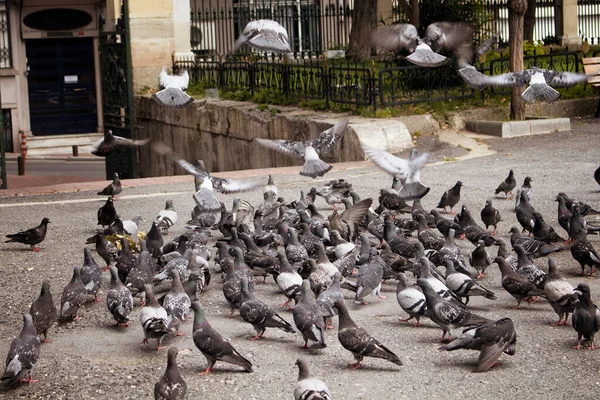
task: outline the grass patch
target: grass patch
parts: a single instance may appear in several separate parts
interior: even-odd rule
[[[444,157],[444,162],[456,162],[457,160],[457,158],[451,157]]]

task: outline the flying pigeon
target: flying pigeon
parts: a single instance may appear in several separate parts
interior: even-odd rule
[[[87,291],[81,279],[81,266],[75,266],[73,269],[73,273],[71,281],[67,284],[63,290],[61,299],[60,318],[64,320],[66,319],[79,320],[80,318],[77,314],[80,307],[85,303],[87,296]]]
[[[177,360],[178,351],[177,347],[172,347],[168,349],[167,360],[167,367],[163,375],[155,385],[154,390],[154,394],[155,400],[181,400],[185,399],[187,392],[187,384],[180,374],[176,358]]]
[[[596,305],[591,301],[590,286],[586,283],[579,283],[574,292],[579,297],[579,301],[572,315],[572,324],[577,333],[578,339],[578,344],[572,348],[579,349],[583,348],[581,344],[584,339],[590,341],[589,348],[593,350],[598,348],[594,344],[594,338],[595,334],[600,328],[600,311]]]
[[[451,342],[440,347],[439,350],[453,351],[459,349],[476,350],[480,351],[480,354],[477,365],[473,372],[483,372],[487,371],[494,366],[502,353],[505,353],[512,356],[516,353],[516,342],[517,336],[513,322],[510,318],[503,318],[503,319],[486,323],[482,325],[465,329],[460,336]]]
[[[144,333],[145,337],[142,342],[143,344],[147,344],[149,339],[157,339],[157,346],[155,350],[159,350],[165,348],[160,346],[161,342],[165,335],[169,333],[169,322],[167,313],[163,307],[156,301],[151,285],[145,284],[146,304],[142,309],[140,315],[140,320]]]
[[[129,316],[133,308],[133,299],[130,290],[119,280],[117,268],[113,266],[110,267],[111,279],[109,289],[107,293],[107,306],[109,311],[115,319],[118,326],[124,327],[128,326]]]
[[[309,370],[308,363],[305,358],[298,358],[296,364],[299,369],[298,381],[294,389],[294,400],[332,400],[332,397],[326,385],[322,380],[312,377]]]
[[[118,173],[115,172],[113,182],[112,182],[101,191],[97,193],[98,195],[111,196],[114,198],[112,199],[116,198],[116,196],[122,192],[122,186],[119,178]]]
[[[308,341],[316,342],[311,348],[322,348],[326,347],[325,340],[325,326],[320,306],[317,304],[315,296],[311,289],[308,280],[304,280],[302,284],[301,293],[299,301],[293,309],[293,315],[294,323],[302,335],[305,343],[303,348],[308,349]]]
[[[26,244],[31,246],[32,251],[37,252],[41,249],[35,245],[41,243],[45,239],[47,231],[47,225],[51,221],[46,217],[44,217],[41,222],[39,226],[14,234],[10,234],[5,236],[10,239],[4,242],[7,243],[14,242]]]
[[[413,200],[422,198],[429,192],[430,188],[422,184],[420,180],[420,171],[427,161],[429,157],[428,153],[420,154],[413,150],[410,155],[409,159],[403,159],[395,156],[385,151],[368,146],[361,142],[361,146],[365,154],[374,164],[385,172],[396,178],[401,186],[398,192],[398,196],[402,199],[407,200]]]
[[[304,159],[304,163],[300,171],[300,175],[315,178],[324,175],[334,167],[326,163],[320,159],[319,155],[331,151],[336,143],[340,140],[347,129],[349,119],[344,119],[335,124],[334,126],[320,133],[316,139],[304,141],[280,140],[271,140],[259,138],[254,138],[254,140],[263,146],[300,159]]]
[[[159,91],[151,96],[155,101],[161,105],[176,108],[181,108],[186,106],[194,101],[194,99],[185,93],[189,85],[189,74],[187,70],[184,71],[178,75],[168,75],[166,67],[163,67],[159,75]]]
[[[451,188],[444,192],[436,208],[442,208],[445,213],[446,211],[446,207],[450,208],[449,214],[453,214],[452,208],[460,201],[460,192],[463,185],[463,181],[457,181],[455,185]]]
[[[44,338],[43,343],[48,343],[51,341],[47,337],[48,330],[54,323],[57,317],[57,310],[54,304],[52,296],[50,292],[50,282],[47,280],[43,280],[40,296],[32,303],[29,312],[33,320],[33,323],[38,334],[43,334]]]
[[[237,51],[242,45],[247,45],[260,51],[279,53],[288,53],[292,52],[290,46],[288,34],[285,28],[274,20],[255,20],[248,23],[239,37],[234,44],[233,52]]]
[[[174,207],[172,199],[166,201],[165,209],[161,210],[155,219],[156,225],[162,232],[168,232],[170,227],[172,227],[177,221],[177,213]]]
[[[31,384],[37,381],[32,378],[32,372],[38,360],[40,353],[40,341],[35,328],[30,314],[23,314],[23,327],[19,335],[12,341],[7,357],[5,365],[5,372],[0,378],[0,388],[9,388],[13,386],[18,382],[23,381]]]
[[[509,174],[506,179],[502,182],[500,184],[496,189],[495,191],[495,195],[497,195],[501,192],[503,192],[504,193],[506,198],[508,199],[508,194],[510,194],[514,196],[512,192],[515,189],[516,185],[516,180],[514,176],[514,171],[511,169],[509,172]]]
[[[135,140],[114,135],[113,136],[112,130],[109,130],[104,133],[104,137],[93,144],[91,153],[97,156],[101,157],[105,157],[109,155],[113,152],[115,148],[122,147],[141,146],[147,144],[150,140],[150,138],[139,140]]]
[[[448,62],[448,58],[438,53],[442,50],[453,50],[472,53],[472,42],[473,28],[465,23],[443,22],[436,22],[428,25],[424,37],[420,38],[415,25],[404,23],[394,24],[378,28],[372,33],[371,40],[373,46],[380,49],[396,52],[403,49],[408,50],[411,54],[405,58],[416,65],[427,67],[434,67],[442,65]]]
[[[212,327],[206,319],[204,311],[200,303],[196,301],[190,306],[194,311],[193,333],[192,337],[195,345],[201,351],[208,361],[208,367],[200,374],[205,375],[211,373],[217,360],[240,366],[244,368],[246,372],[253,372],[252,363],[244,357],[231,345],[230,341],[225,339],[215,330]]]

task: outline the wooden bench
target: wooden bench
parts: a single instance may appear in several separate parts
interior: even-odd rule
[[[589,58],[583,58],[582,61],[585,74],[589,76],[588,80],[588,84],[592,85],[593,87],[600,88],[600,57],[591,57]],[[598,104],[595,117],[600,117],[600,98]]]

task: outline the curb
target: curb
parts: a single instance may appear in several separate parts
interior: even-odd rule
[[[66,156],[44,155],[28,155],[25,160],[42,160],[65,161],[70,161],[93,162],[104,162],[104,158],[93,156]],[[16,162],[19,156],[17,155],[6,155],[6,161],[14,161]]]

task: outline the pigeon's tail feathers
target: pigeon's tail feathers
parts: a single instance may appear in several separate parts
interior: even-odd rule
[[[322,176],[328,172],[333,168],[332,166],[319,159],[314,160],[306,160],[300,172],[300,175],[309,177],[314,178]]]
[[[184,107],[193,102],[194,99],[185,93],[184,91],[177,87],[168,87],[154,94],[152,98],[160,104],[164,106],[176,108],[180,108]]]
[[[439,347],[438,350],[451,351],[462,349],[468,349],[473,342],[473,336],[470,335],[471,330],[466,330],[463,334],[449,343],[446,344]]]
[[[448,58],[437,53],[436,53],[427,46],[422,48],[417,47],[417,48],[413,53],[405,58],[412,63],[424,67],[436,67],[444,64],[448,62]]]
[[[214,192],[207,188],[201,187],[199,191],[194,194],[193,197],[201,212],[205,212],[220,211],[221,205],[217,198],[214,196]]]
[[[563,251],[570,248],[562,244],[558,245],[552,246],[548,245],[543,247],[541,251],[541,255],[545,256],[552,253],[557,252]]]
[[[530,103],[533,103],[539,98],[549,103],[556,101],[560,96],[559,92],[553,88],[547,85],[537,85],[537,87],[530,86],[520,95],[524,100]]]
[[[410,182],[412,183],[407,183],[402,187],[398,193],[398,196],[405,200],[411,200],[420,199],[426,195],[427,195],[430,190],[430,188],[424,185],[420,182]]]
[[[285,320],[281,317],[279,315],[275,314],[273,317],[266,321],[266,327],[271,327],[278,328],[285,331],[286,332],[290,333],[294,333],[296,332],[294,328]]]

